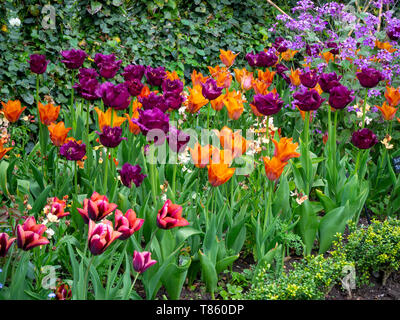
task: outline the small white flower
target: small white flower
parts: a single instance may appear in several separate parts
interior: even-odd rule
[[[49,222],[57,222],[59,221],[57,216],[52,214],[53,213],[48,213],[47,216]]]
[[[192,194],[192,199],[195,200],[197,196],[197,194],[195,193]]]
[[[12,26],[20,26],[21,24],[21,20],[18,18],[12,18],[9,20],[9,24]]]
[[[161,196],[161,200],[164,202],[168,201],[167,200],[167,196],[168,195],[164,194]]]
[[[49,228],[48,230],[47,228],[45,232],[46,234],[49,239],[53,236],[55,232],[51,229]]]

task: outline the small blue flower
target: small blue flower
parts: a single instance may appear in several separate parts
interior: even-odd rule
[[[3,271],[0,267],[0,273]]]
[[[51,292],[53,293],[49,293],[48,296],[50,299],[55,298],[56,297],[55,293]]]
[[[3,284],[0,283],[0,289],[2,289],[3,288]]]

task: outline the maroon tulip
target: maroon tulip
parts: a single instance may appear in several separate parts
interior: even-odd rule
[[[247,53],[245,56],[245,58],[250,66],[253,67],[257,66],[256,65],[257,59],[257,54],[254,54],[254,52],[250,52],[252,53]]]
[[[174,152],[179,153],[183,152],[188,143],[190,139],[190,135],[187,134],[179,130],[175,127],[174,126],[170,126],[170,128],[169,132],[167,136],[167,139],[169,146]]]
[[[201,84],[202,86],[202,94],[205,98],[209,100],[213,100],[217,98],[221,95],[223,88],[224,87],[218,87],[216,80],[212,78],[208,78],[205,82]]]
[[[332,88],[341,84],[339,82],[342,77],[343,76],[339,76],[334,72],[331,73],[324,73],[320,75],[318,82],[321,88],[324,92],[329,93]]]
[[[183,92],[183,83],[179,79],[171,80],[166,78],[163,82],[162,85],[162,89],[164,93],[168,93],[178,95]]]
[[[80,68],[83,64],[85,60],[88,55],[85,51],[81,50],[80,50],[73,49],[65,51],[61,51],[61,55],[65,59],[60,61],[65,64],[65,66],[69,69],[76,69]]]
[[[138,187],[140,186],[144,179],[144,178],[148,176],[141,173],[142,168],[138,165],[134,166],[128,163],[125,163],[119,171],[120,176],[122,182],[126,187],[131,188],[132,184],[132,182]]]
[[[144,86],[144,84],[138,79],[134,79],[136,78],[129,80],[128,80],[125,82],[128,88],[129,94],[133,97],[139,96]]]
[[[354,96],[350,95],[353,93],[348,88],[342,85],[339,85],[334,87],[330,90],[329,103],[334,109],[342,109],[344,108],[350,103],[354,100]]]
[[[68,284],[63,283],[59,282],[57,285],[55,292],[57,301],[58,300],[70,300],[72,297],[72,291]]]
[[[132,236],[134,232],[138,231],[142,226],[144,222],[144,219],[140,219],[136,217],[136,213],[131,209],[128,210],[125,215],[119,210],[117,209],[115,212],[115,230],[121,233],[121,234],[118,239],[121,240],[125,240]]]
[[[277,63],[278,59],[277,55],[275,53],[271,52],[260,51],[257,55],[255,65],[258,67],[266,67],[266,68],[274,66]]]
[[[170,229],[176,227],[186,226],[190,223],[182,217],[182,207],[176,204],[173,204],[171,200],[168,199],[163,206],[159,211],[157,217],[157,226],[162,229]]]
[[[116,110],[122,110],[128,108],[131,100],[130,94],[128,90],[128,86],[126,83],[122,83],[115,85],[110,82],[106,82],[101,84],[97,92],[97,94],[101,97],[103,101],[106,106],[114,108]]]
[[[367,128],[363,128],[363,129],[353,132],[351,141],[353,145],[360,149],[368,149],[370,148],[379,142],[376,135],[370,130]]]
[[[356,75],[361,85],[366,88],[372,88],[378,85],[378,84],[381,80],[385,80],[383,75],[380,71],[373,68],[363,68],[362,71],[357,73]]]
[[[102,77],[109,79],[113,78],[116,74],[120,67],[122,63],[122,60],[115,61],[116,58],[114,54],[106,55],[102,55],[104,54],[97,53],[94,60],[99,69],[99,72]]]
[[[16,239],[17,238],[10,238],[9,240],[9,235],[6,233],[0,233],[0,257],[5,257],[7,254],[12,244]]]
[[[333,54],[334,55],[335,55],[339,54],[339,50],[338,46],[336,42],[331,41],[326,43],[327,48],[331,48],[331,50],[329,52]]]
[[[17,224],[17,244],[20,249],[27,251],[35,247],[43,245],[49,244],[49,240],[42,236],[47,228],[44,224],[36,224],[36,219],[32,216],[25,220],[22,226]]]
[[[326,99],[322,99],[319,94],[315,89],[307,90],[309,89],[304,88],[304,89],[293,94],[294,100],[295,98],[294,104],[297,105],[300,110],[305,111],[317,110]]]
[[[109,148],[114,148],[118,146],[121,142],[122,140],[126,140],[126,138],[122,137],[121,138],[122,132],[122,128],[117,126],[115,127],[111,127],[107,125],[103,126],[103,127],[101,132],[96,131],[96,132],[99,136],[101,144],[106,147]]]
[[[164,112],[168,109],[168,106],[165,101],[164,96],[160,95],[158,95],[153,92],[149,92],[151,93],[147,96],[141,98],[139,97],[140,104],[141,102],[143,110],[148,110],[152,109],[157,108]]]
[[[45,55],[36,54],[32,54],[31,56],[30,54],[30,60],[28,60],[28,61],[30,65],[30,70],[34,73],[38,74],[42,74],[46,71],[47,67],[47,66],[50,61],[46,59]]]
[[[166,72],[164,67],[152,68],[151,66],[147,66],[145,71],[145,75],[147,80],[150,85],[155,86],[161,86],[162,82],[163,82],[166,75]]]
[[[123,75],[125,81],[131,81],[135,79],[141,81],[143,77],[146,67],[147,66],[141,65],[129,65],[124,68],[124,72],[122,73],[122,77]]]
[[[164,133],[164,135],[158,136],[149,139],[154,141],[157,145],[162,144],[165,140],[165,136],[169,130],[169,115],[165,114],[158,108],[152,108],[154,109],[145,110],[139,109],[139,119],[132,119],[132,122],[137,125],[138,125],[143,135],[147,136],[150,131],[157,130],[161,132],[153,132],[159,134]]]
[[[73,161],[77,161],[82,160],[86,153],[86,145],[83,143],[79,144],[78,142],[71,140],[61,146],[60,149],[60,154],[68,160]]]
[[[266,116],[269,116],[275,114],[280,111],[283,105],[283,101],[280,97],[279,94],[275,94],[271,92],[265,95],[260,94],[256,94],[254,97],[253,103],[252,104],[256,107],[257,111]]]
[[[146,251],[142,252],[139,252],[135,250],[133,256],[133,267],[136,272],[141,273],[145,272],[148,268],[157,263],[157,261],[151,259],[151,253]]]
[[[319,78],[319,77],[316,70],[312,70],[312,71],[305,72],[301,72],[299,76],[302,85],[309,88],[313,88],[317,85]]]
[[[108,247],[113,242],[123,234],[121,232],[115,231],[113,229],[111,221],[105,220],[97,225],[93,220],[89,220],[88,241],[88,245],[90,252],[94,255],[98,255],[103,253]]]
[[[73,88],[77,90],[78,94],[86,100],[95,100],[99,98],[98,91],[100,85],[97,79],[98,75],[99,76],[95,69],[85,68],[81,68],[78,75],[79,83],[74,84]]]
[[[85,199],[84,202],[83,208],[77,208],[78,213],[81,215],[85,223],[89,223],[89,220],[98,221],[102,220],[112,213],[117,207],[117,205],[113,203],[109,203],[109,201],[107,197],[96,192],[95,191],[89,199]]]
[[[163,96],[166,104],[168,107],[168,109],[171,109],[176,110],[180,108],[182,104],[185,100],[185,97],[179,94],[169,93],[171,92],[165,92]]]

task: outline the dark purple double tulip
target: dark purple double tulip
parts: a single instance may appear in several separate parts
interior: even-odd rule
[[[64,59],[60,61],[65,64],[65,66],[69,69],[79,69],[83,64],[85,60],[88,55],[85,51],[78,49],[70,49],[72,50],[61,51],[61,54]]]
[[[169,93],[171,92],[167,92],[163,94],[166,105],[167,103],[168,109],[172,109],[176,110],[180,108],[182,104],[185,100],[185,97],[179,94]]]
[[[379,142],[376,135],[370,130],[366,128],[364,128],[354,132],[352,135],[351,141],[353,145],[360,149],[368,149],[372,147]]]
[[[128,86],[126,83],[122,83],[115,85],[110,82],[105,82],[100,85],[97,91],[98,96],[102,98],[103,101],[106,106],[114,108],[116,110],[122,110],[128,108],[130,103],[131,96],[128,90]]]
[[[301,82],[302,85],[309,88],[314,88],[317,84],[319,79],[319,75],[317,74],[317,70],[311,70],[313,71],[302,72],[300,73],[299,78]]]
[[[147,66],[145,71],[145,75],[148,83],[153,86],[161,86],[161,85],[163,82],[166,75],[166,72],[164,67],[162,67],[152,68],[151,66]]]
[[[98,131],[95,133],[99,134],[100,141],[103,146],[110,148],[114,148],[118,146],[121,142],[123,140],[127,138],[122,137],[122,128],[117,126],[115,127],[111,127],[107,125],[106,125],[102,128],[102,132],[98,132]]]
[[[46,59],[45,55],[36,54],[32,54],[31,56],[30,54],[30,59],[28,61],[30,65],[30,70],[34,73],[38,74],[42,74],[46,71],[47,67],[47,66],[50,61]]]
[[[85,68],[81,68],[78,75],[79,83],[74,84],[73,88],[77,91],[80,96],[87,100],[95,100],[99,98],[98,91],[100,85],[97,79],[98,75],[99,76],[95,69]]]
[[[77,161],[82,160],[86,153],[86,146],[84,143],[80,144],[75,141],[71,140],[64,144],[60,147],[60,154],[68,160],[73,161]]]
[[[128,90],[131,96],[135,97],[139,95],[140,95],[141,92],[144,86],[144,84],[138,79],[134,78],[130,80],[128,80],[125,82],[128,88]]]
[[[269,116],[275,114],[280,111],[283,105],[283,101],[280,97],[279,94],[275,94],[271,92],[265,95],[260,94],[256,94],[254,97],[253,103],[252,104],[256,107],[257,111],[266,116]]]
[[[278,59],[278,58],[273,52],[269,52],[261,51],[256,54],[253,53],[255,52],[247,53],[245,57],[248,62],[250,66],[255,67],[253,66],[260,67],[269,67],[273,66],[277,63]]]
[[[167,137],[168,144],[172,151],[177,152],[175,153],[180,153],[184,151],[190,139],[190,135],[187,134],[179,130],[175,127],[170,125],[170,129],[168,134]]]
[[[377,86],[380,81],[384,80],[384,76],[383,75],[380,71],[373,68],[363,68],[362,71],[357,73],[356,75],[361,85],[366,88],[372,88],[376,86]]]
[[[339,76],[334,72],[330,73],[324,73],[319,76],[319,78],[318,82],[321,88],[324,92],[329,93],[332,88],[340,85],[340,82],[339,82],[342,77],[343,76]]]
[[[285,43],[285,39],[281,37],[278,37],[274,40],[276,41],[272,44],[275,49],[279,52],[281,53],[287,51],[288,49],[288,48]]]
[[[330,106],[334,108],[335,109],[342,109],[344,108],[355,99],[352,95],[353,92],[349,90],[346,86],[340,85],[334,87],[330,90],[330,94],[328,102],[329,102]]]
[[[321,98],[318,92],[314,89],[309,90],[305,88],[304,89],[297,92],[293,94],[294,99],[294,104],[297,105],[300,110],[304,111],[308,111],[317,110],[325,100]]]
[[[222,93],[223,87],[218,87],[216,80],[212,78],[208,78],[205,82],[201,84],[202,86],[202,94],[205,98],[209,100],[213,100],[219,97]]]
[[[162,89],[164,93],[172,93],[178,95],[183,92],[183,82],[178,79],[173,80],[167,79],[165,79],[162,84]]]
[[[124,68],[124,72],[122,73],[122,77],[123,75],[125,81],[130,81],[136,79],[140,81],[142,80],[146,67],[147,66],[141,65],[129,65]]]
[[[326,43],[326,47],[332,49],[329,52],[333,54],[334,55],[335,55],[339,54],[339,50],[338,46],[336,42],[331,41]]]
[[[140,98],[139,96],[139,101],[142,105],[143,110],[148,110],[152,109],[157,108],[164,112],[168,109],[168,106],[165,101],[164,96],[155,94],[154,92],[150,92],[148,96]]]
[[[138,187],[141,185],[143,181],[143,180],[148,176],[141,173],[142,168],[138,165],[132,165],[128,163],[125,163],[119,171],[120,176],[122,182],[126,187],[131,188],[132,184],[132,182]]]
[[[114,54],[106,55],[102,55],[104,54],[97,53],[94,60],[96,64],[99,69],[99,72],[101,76],[107,79],[110,79],[114,77],[118,71],[122,63],[122,60],[120,60],[116,61],[116,58]]]
[[[155,108],[146,110],[142,109],[139,109],[139,119],[132,119],[132,122],[137,125],[138,125],[143,135],[147,136],[151,130],[160,130],[165,134],[161,137],[157,136],[153,137],[149,137],[150,140],[154,140],[155,143],[161,144],[165,141],[165,136],[169,130],[169,116],[163,112],[158,108]],[[154,132],[155,136],[162,132]]]

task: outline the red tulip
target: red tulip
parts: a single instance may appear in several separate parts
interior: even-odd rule
[[[22,226],[20,225],[17,226],[17,243],[18,247],[26,251],[38,246],[45,245],[49,243],[48,239],[42,236],[47,228],[44,224],[36,224],[36,219],[32,216],[27,218]]]
[[[117,207],[117,205],[113,203],[109,203],[108,199],[107,197],[96,192],[94,192],[90,198],[84,200],[84,205],[83,209],[81,208],[77,208],[78,212],[87,224],[90,220],[99,221],[103,219],[114,211]]]
[[[89,249],[93,255],[98,255],[103,253],[108,247],[112,242],[122,235],[122,232],[114,231],[112,226],[112,222],[108,220],[104,220],[104,221],[98,224],[91,220],[89,222],[88,239],[88,243]]]
[[[157,216],[157,227],[164,229],[170,229],[176,227],[186,226],[190,223],[182,217],[182,207],[176,204],[173,204],[171,200],[168,199],[164,204],[162,208],[159,212]]]
[[[0,233],[0,257],[4,257],[6,256],[8,251],[12,244],[16,239],[17,238],[13,238],[9,239],[9,235],[6,233]]]
[[[125,240],[129,238],[132,234],[140,229],[144,222],[144,219],[140,219],[136,217],[136,214],[134,210],[130,209],[127,211],[125,215],[119,210],[117,209],[115,212],[115,229],[116,231],[121,232],[121,236],[117,239],[121,240]]]

